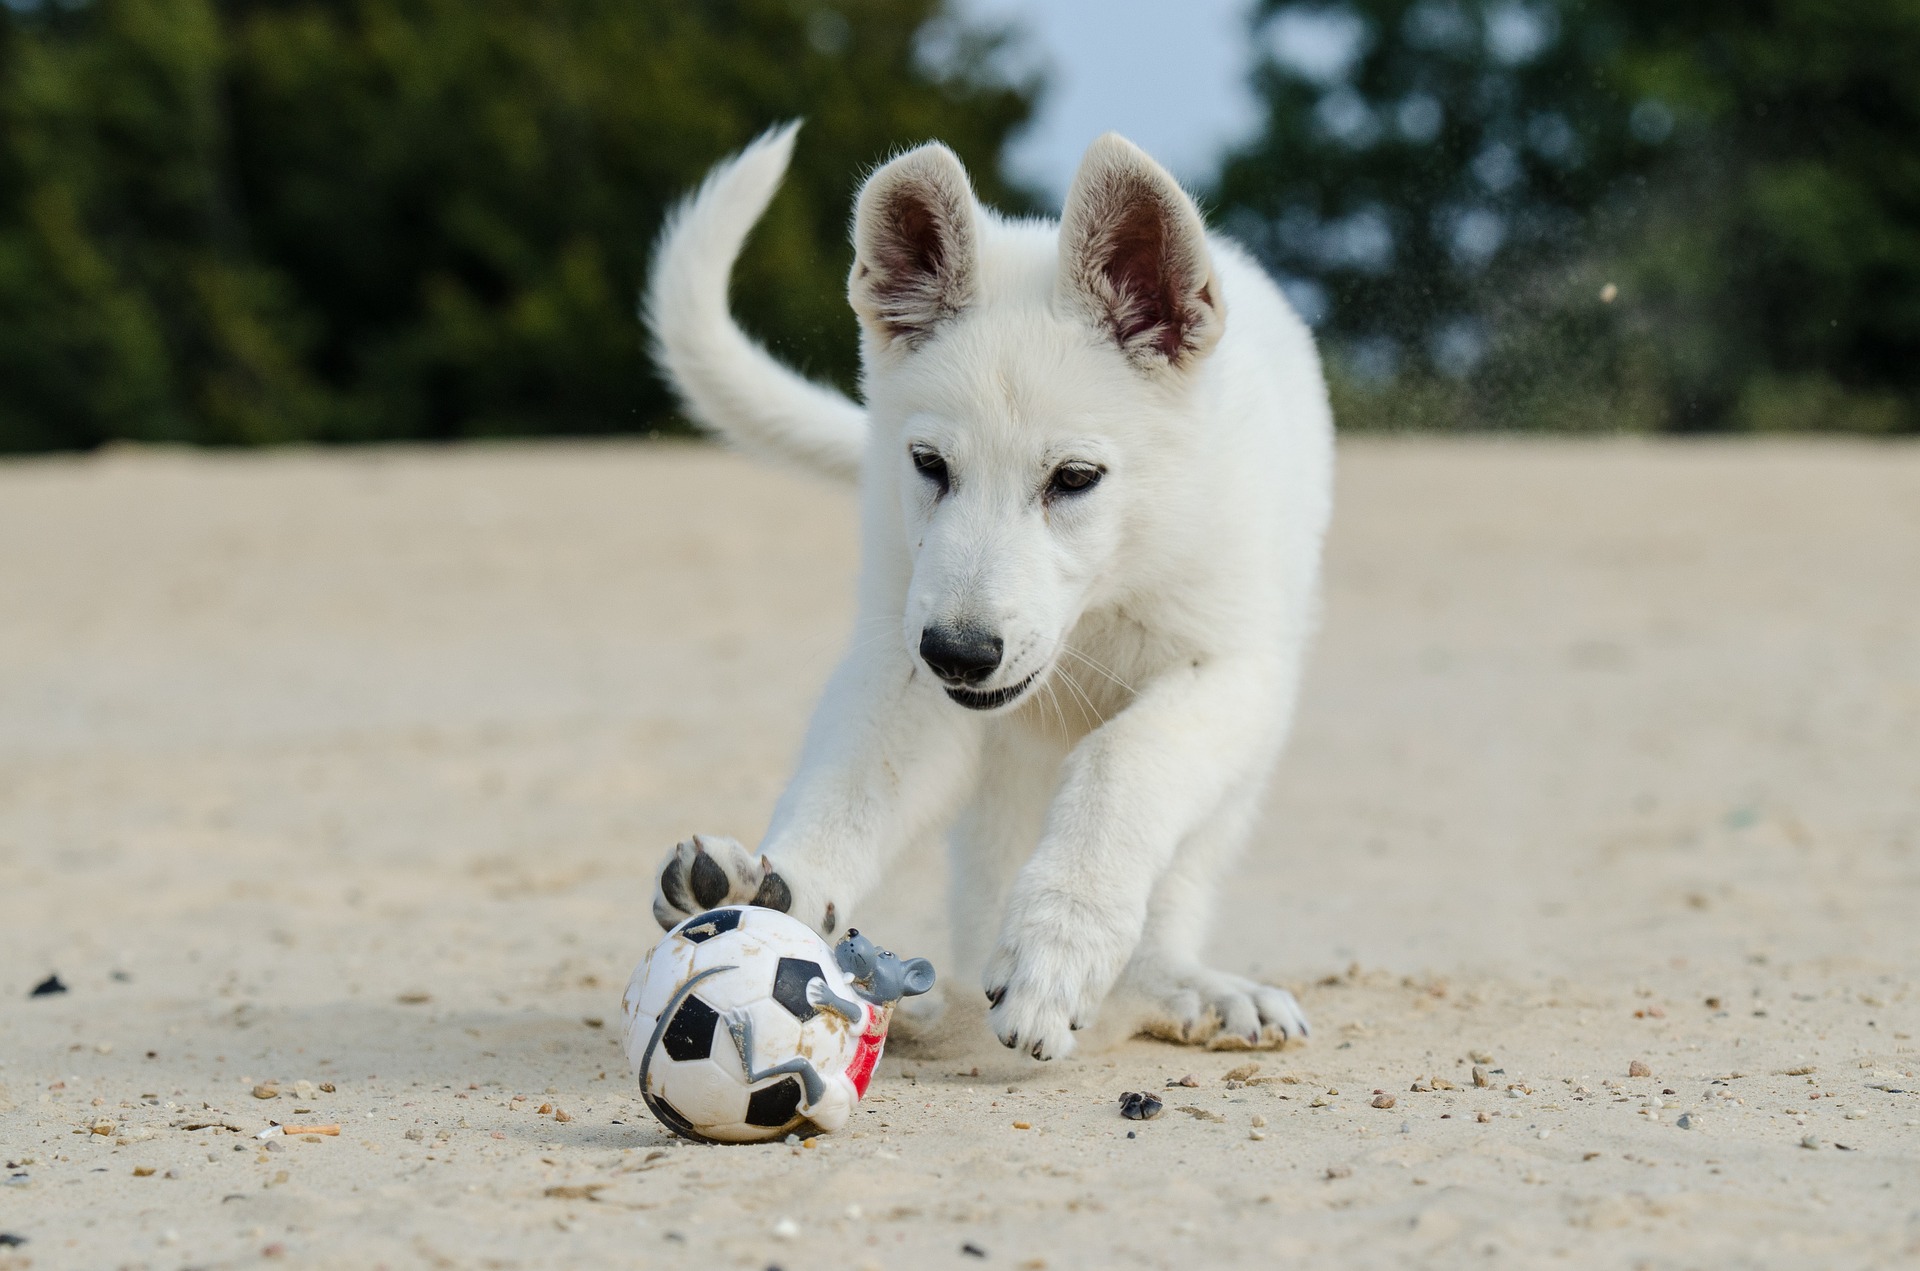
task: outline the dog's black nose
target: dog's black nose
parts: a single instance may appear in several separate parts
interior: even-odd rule
[[[989,677],[1000,664],[1004,646],[1002,639],[979,628],[924,627],[919,650],[922,660],[942,680],[951,685],[977,685]]]

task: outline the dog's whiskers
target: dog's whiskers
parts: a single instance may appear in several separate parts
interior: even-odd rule
[[[1083,717],[1090,727],[1098,727],[1105,722],[1105,718],[1095,705],[1084,689],[1065,666],[1057,665],[1056,669],[1068,687],[1077,697],[1079,702],[1084,709]]]
[[[1131,694],[1138,692],[1135,688],[1117,675],[1109,668],[1064,641],[1061,646],[1061,651],[1086,665],[1091,669],[1104,676],[1116,685]]]
[[[1054,716],[1057,720],[1062,739],[1071,735],[1065,719],[1064,712],[1050,676],[1043,684],[1047,695],[1047,701],[1052,708]]]

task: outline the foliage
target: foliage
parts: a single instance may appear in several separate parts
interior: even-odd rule
[[[1838,428],[1879,433],[1920,428],[1920,174],[1920,5],[1910,0],[1716,0],[1686,5],[1639,0],[1363,0],[1265,0],[1255,27],[1267,50],[1256,81],[1270,109],[1266,131],[1228,160],[1213,197],[1223,219],[1279,272],[1329,341],[1347,424],[1696,429]]]
[[[969,161],[986,197],[1020,209],[1026,196],[994,180],[1001,145],[1030,114],[1036,87],[998,76],[1000,35],[959,25],[935,0],[9,0],[0,11],[0,449],[84,448],[114,438],[225,443],[625,431],[671,426],[670,404],[643,356],[633,304],[664,209],[717,158],[781,118],[807,116],[795,171],[743,261],[738,292],[772,346],[815,373],[845,378],[853,367],[853,328],[841,298],[849,256],[844,233],[855,176],[898,146],[938,135]]]

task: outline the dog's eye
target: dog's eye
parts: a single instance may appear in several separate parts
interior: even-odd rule
[[[938,452],[927,447],[915,447],[910,452],[912,463],[918,473],[936,486],[939,493],[944,494],[950,489],[951,483],[950,475],[946,461]]]
[[[1060,466],[1051,474],[1046,493],[1049,499],[1057,497],[1082,493],[1096,486],[1104,475],[1104,469],[1096,465],[1081,463],[1068,463]]]

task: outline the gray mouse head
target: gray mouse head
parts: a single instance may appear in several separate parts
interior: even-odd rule
[[[924,958],[902,959],[888,951],[877,947],[856,929],[849,929],[833,950],[836,962],[849,978],[860,995],[874,1005],[888,1005],[906,996],[924,994],[933,987],[935,976],[933,965]]]

